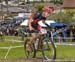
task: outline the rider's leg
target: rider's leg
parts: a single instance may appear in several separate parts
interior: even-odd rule
[[[38,45],[38,49],[41,49],[42,44],[43,34],[39,34],[39,40]]]
[[[33,42],[36,38],[36,34],[34,33],[32,33],[31,36],[29,43],[32,44]]]
[[[28,43],[28,48],[27,49],[28,51],[32,51],[32,45],[33,41],[37,38],[36,37],[35,33],[33,33],[32,32],[31,37]]]

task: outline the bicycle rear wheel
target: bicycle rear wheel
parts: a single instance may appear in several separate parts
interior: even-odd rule
[[[32,45],[32,51],[27,51],[27,45],[29,41],[29,39],[26,39],[25,43],[24,44],[24,50],[27,58],[35,58],[36,54],[34,42]]]
[[[56,48],[54,42],[47,38],[45,38],[42,42],[42,52],[44,59],[50,59],[55,60],[56,58]]]

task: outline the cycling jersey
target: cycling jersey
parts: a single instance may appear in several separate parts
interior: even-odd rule
[[[46,20],[46,18],[42,16],[42,12],[37,12],[36,15],[35,13],[33,17],[32,17],[34,21],[32,22],[37,23],[38,23],[38,21],[42,20]]]
[[[41,28],[41,26],[37,23],[41,20],[46,20],[46,18],[42,16],[42,12],[38,12],[36,13],[31,15],[32,19],[33,19],[32,23],[31,23],[33,28],[36,30],[40,30]]]

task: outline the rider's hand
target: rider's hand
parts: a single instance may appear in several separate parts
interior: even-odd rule
[[[34,30],[34,28],[30,27],[29,28],[30,30]]]

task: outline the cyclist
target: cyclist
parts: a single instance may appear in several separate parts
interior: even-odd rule
[[[39,25],[39,23],[38,23],[41,19],[43,23],[48,27],[48,24],[45,23],[45,21],[48,15],[51,14],[54,11],[54,8],[53,7],[45,7],[43,8],[42,12],[36,12],[36,13],[32,13],[32,15],[29,17],[29,19],[28,19],[28,26],[29,26],[29,30],[32,32],[31,37],[30,39],[27,46],[27,49],[28,51],[32,51],[32,43],[36,39],[36,33],[38,33],[40,37],[39,37],[40,40],[39,41],[43,40],[41,39],[41,36],[44,35],[42,34],[41,29],[43,28]],[[39,43],[40,44],[40,43]],[[39,46],[40,46],[40,45]]]

